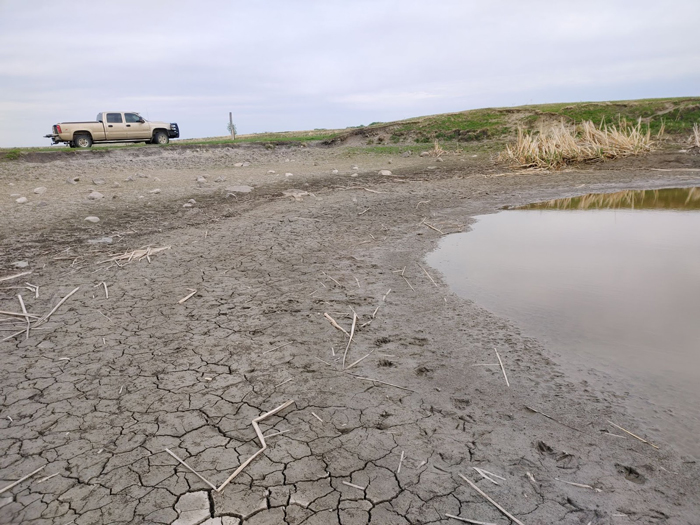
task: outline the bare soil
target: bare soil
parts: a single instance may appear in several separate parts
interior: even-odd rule
[[[31,269],[32,275],[0,283],[0,311],[21,311],[16,294],[21,294],[31,314],[44,315],[75,287],[80,287],[41,328],[0,343],[0,444],[0,488],[45,465],[43,471],[0,494],[0,522],[40,524],[164,523],[251,524],[401,524],[458,523],[446,514],[492,523],[510,522],[459,476],[465,476],[523,523],[606,524],[635,523],[697,524],[700,472],[696,460],[678,452],[671,443],[657,442],[651,416],[628,408],[625,395],[598,369],[588,380],[572,373],[537,340],[523,336],[515,325],[452,293],[423,259],[443,234],[466,230],[472,217],[512,205],[597,191],[700,184],[700,156],[669,152],[557,172],[514,173],[484,154],[432,158],[351,153],[346,147],[250,146],[230,148],[139,148],[71,155],[46,154],[0,164],[0,278]],[[217,487],[259,447],[251,420],[289,400],[295,404],[259,424],[268,437],[268,448],[219,493],[163,451],[167,447]],[[171,247],[144,260],[114,264],[103,260],[144,246]],[[323,316],[327,313],[349,332],[357,314],[352,342]],[[609,420],[659,446],[655,448],[608,424]],[[498,348],[510,385],[499,367],[474,365],[495,363]],[[495,484],[481,477],[473,467],[493,473]],[[25,281],[39,287],[39,298],[23,287]],[[226,190],[244,184],[254,189],[247,193]],[[111,236],[111,245],[88,242]],[[14,333],[3,321],[2,338]],[[94,190],[104,195],[100,200],[87,199]]]

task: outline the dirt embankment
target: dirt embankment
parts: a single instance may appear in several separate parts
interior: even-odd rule
[[[2,276],[22,271],[12,265],[25,260],[32,275],[0,283],[0,310],[18,312],[17,292],[22,294],[30,314],[44,315],[74,288],[81,287],[44,325],[24,336],[0,343],[3,365],[0,377],[2,403],[0,477],[5,485],[46,464],[40,473],[0,495],[0,522],[53,524],[144,523],[272,524],[457,523],[448,514],[497,524],[509,521],[459,476],[464,475],[523,523],[694,523],[700,502],[698,465],[663,442],[658,450],[607,425],[608,419],[654,442],[654,432],[626,409],[624,393],[569,377],[538,340],[524,337],[512,323],[454,295],[422,260],[442,234],[465,230],[474,215],[494,212],[504,206],[587,192],[635,187],[700,184],[698,156],[666,153],[568,172],[513,174],[484,155],[425,158],[351,154],[345,149],[284,147],[275,150],[197,149],[170,155],[121,152],[99,158],[43,163],[3,163],[0,167]],[[260,447],[250,421],[290,400],[295,404],[259,423],[269,447],[219,493],[164,451],[167,447],[216,487]],[[112,254],[146,246],[171,248],[139,261],[98,264]],[[498,367],[472,366],[493,362],[498,347],[510,385]],[[39,298],[20,288],[25,280],[39,287]],[[473,467],[493,473],[498,485],[482,478]],[[353,336],[332,327],[328,315]],[[111,244],[89,243],[109,236]]]

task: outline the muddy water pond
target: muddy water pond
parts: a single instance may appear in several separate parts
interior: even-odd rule
[[[471,232],[447,236],[427,259],[429,264],[442,272],[451,288],[458,294],[517,324],[525,335],[536,337],[566,365],[605,389],[620,394],[623,403],[645,427],[646,434],[684,453],[700,457],[700,352],[700,187],[595,194],[534,204],[525,207],[479,217]]]

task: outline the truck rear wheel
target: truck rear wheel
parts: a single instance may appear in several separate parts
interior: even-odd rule
[[[163,145],[165,145],[169,143],[169,138],[166,132],[160,130],[155,132],[153,138],[152,142],[156,144]]]
[[[90,148],[93,144],[92,137],[88,134],[78,134],[74,136],[74,142],[75,147],[83,149],[86,148]]]

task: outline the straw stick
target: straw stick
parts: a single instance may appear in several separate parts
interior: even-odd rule
[[[261,444],[261,448],[237,468],[222,484],[222,485],[214,489],[218,492],[221,492],[226,486],[230,482],[249,464],[260,454],[266,450],[267,446],[263,435],[258,425],[259,422],[277,413],[286,408],[294,402],[294,400],[290,400],[276,408],[252,420],[252,425]]]
[[[405,451],[402,451],[401,454],[398,466],[396,472],[397,476],[400,473],[402,464],[405,456]]]
[[[3,342],[13,338],[20,334],[25,333],[25,329],[23,327],[23,329],[17,332],[12,334],[13,335],[8,336],[1,340]]]
[[[290,378],[274,386],[274,388],[276,388],[285,384],[293,380],[293,378]]]
[[[21,308],[25,316],[27,325],[26,330],[26,337],[27,341],[29,339],[31,324],[24,302],[22,298],[21,294],[18,294],[18,298],[21,306]]]
[[[347,370],[353,367],[374,353],[377,349],[378,348],[375,348],[367,354],[352,363],[345,368]]]
[[[324,423],[323,419],[316,414],[312,411],[311,414],[318,420],[322,423]]]
[[[504,481],[506,479],[502,477],[485,470],[476,467],[472,467],[476,472],[480,474],[483,478],[497,485],[501,485],[496,481],[490,476],[497,478],[498,478]]]
[[[484,492],[480,489],[470,480],[466,477],[460,473],[457,474],[464,480],[475,490],[488,501],[507,517],[514,522],[519,525],[525,525],[521,521],[507,511]]]
[[[2,282],[10,280],[24,276],[32,273],[32,271],[29,271],[25,272],[0,278],[0,282]]]
[[[328,313],[324,313],[324,317],[329,320],[332,325],[336,328],[344,333],[349,337],[350,335],[347,331],[338,324]]]
[[[216,491],[216,486],[215,486],[200,474],[196,471],[184,461],[167,448],[163,449],[179,462],[193,473],[210,487]]]
[[[283,344],[271,349],[264,352],[261,354],[263,355],[276,350],[287,346],[293,343],[293,341],[290,341],[290,342]]]
[[[187,288],[192,292],[178,301],[178,304],[182,304],[192,297],[197,293],[197,290],[195,289],[191,289]]]
[[[102,282],[102,284],[104,288],[105,294],[105,298],[108,299],[109,297],[108,289],[107,286],[106,282]]]
[[[16,312],[4,311],[0,311],[0,314],[3,315],[17,317],[24,317],[22,318],[30,317],[35,319],[39,319],[41,317],[36,315],[35,315]]]
[[[460,521],[476,525],[497,525],[491,522],[484,522],[470,519],[457,516],[449,514],[445,514],[445,516]]]
[[[395,384],[387,382],[372,378],[360,376],[348,372],[344,372],[349,375],[358,379],[367,381],[374,382],[390,386],[411,392],[415,392],[415,391]]]
[[[342,366],[343,370],[345,367],[345,363],[347,354],[354,335],[357,320],[357,316],[355,312],[353,310],[353,320],[350,334],[349,335],[349,339],[345,350],[343,355]]]
[[[554,478],[554,479],[563,483],[581,488],[584,488],[593,490],[597,492],[602,492],[602,490],[594,487],[590,485],[573,482],[566,481],[559,478]]]
[[[364,190],[369,192],[379,194],[386,193],[388,192],[383,192],[375,190],[370,189],[365,187]]]
[[[343,481],[341,483],[347,486],[358,489],[363,491],[367,489],[366,488],[349,482]]]
[[[0,494],[12,488],[22,482],[31,477],[45,468],[48,465],[44,465],[25,476],[1,489],[0,490]]]
[[[384,295],[382,299],[382,303],[383,302],[387,299],[386,298],[392,290],[390,288]]]
[[[411,289],[412,290],[415,292],[415,289],[413,287],[404,275],[402,274],[401,276],[405,281]]]
[[[504,366],[503,365],[501,358],[497,350],[497,349],[494,348],[501,368],[505,381],[508,387],[510,386],[509,383]]]
[[[423,221],[420,223],[439,233],[442,235],[445,235],[445,233],[439,229],[424,221],[426,220],[424,218]]]
[[[60,301],[50,312],[39,320],[36,324],[42,324],[48,320],[59,308],[63,303],[80,289],[80,287],[78,287],[73,290]]]
[[[342,286],[338,281],[333,278],[329,276],[324,272],[322,272],[324,276],[325,276],[329,279],[333,281],[334,283],[340,287]]]
[[[437,284],[424,267],[419,264],[417,265],[423,270],[430,280],[435,286],[439,288],[438,284]]]
[[[660,448],[656,445],[638,436],[618,425],[608,420],[607,422],[613,426],[621,430],[642,442],[647,444],[651,446],[656,449]]]
[[[59,473],[58,472],[51,475],[45,477],[41,479],[36,482],[38,484],[42,483],[54,477],[59,475]]]
[[[582,431],[574,427],[568,425],[540,411],[535,409],[528,406],[525,406],[526,409],[543,416],[559,424],[576,431],[578,432],[582,432]]]

